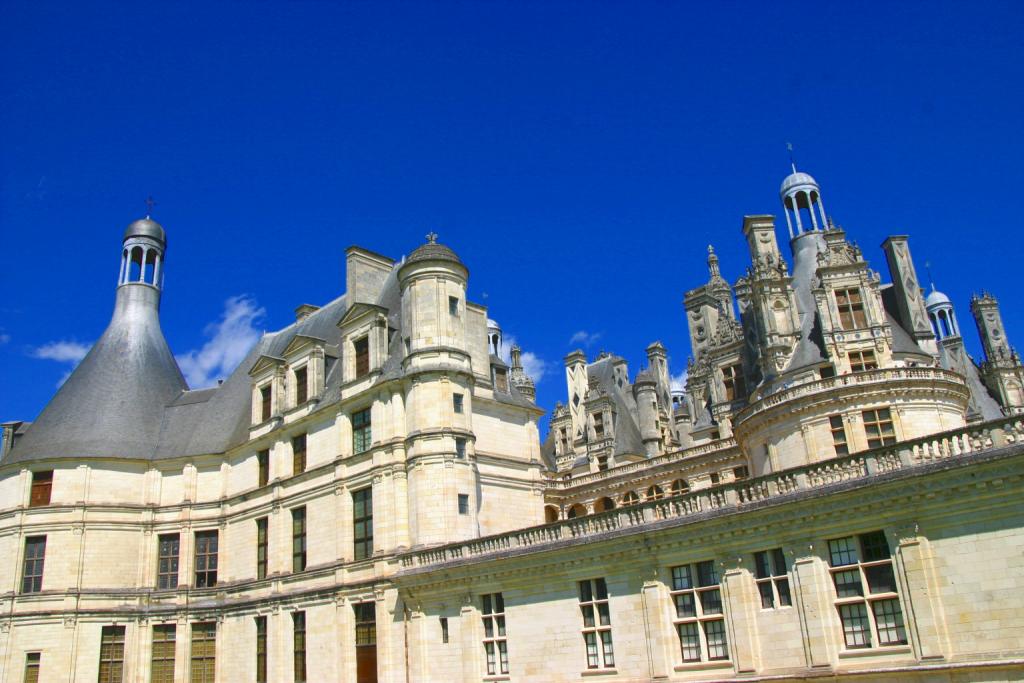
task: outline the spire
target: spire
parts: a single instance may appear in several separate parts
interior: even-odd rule
[[[535,385],[532,379],[524,370],[521,360],[521,349],[517,344],[513,344],[510,352],[512,365],[509,375],[509,381],[517,390],[521,394],[531,401],[535,401]]]
[[[709,273],[712,279],[721,277],[719,266],[719,260],[714,250],[713,246],[709,244],[707,248],[708,253],[707,262]]]

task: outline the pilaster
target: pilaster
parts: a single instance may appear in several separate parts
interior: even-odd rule
[[[665,608],[669,598],[665,587],[656,575],[643,583],[641,591],[647,645],[649,652],[651,677],[656,680],[665,680],[670,676],[672,663],[671,649],[673,637],[673,629]]]
[[[907,612],[905,623],[914,636],[910,639],[920,660],[939,660],[947,658],[950,653],[949,635],[934,563],[934,554],[929,540],[920,534],[917,524],[908,524],[897,528],[894,534],[896,550],[895,557],[901,589]]]
[[[812,544],[802,544],[805,551],[797,551],[792,563],[795,603],[799,615],[807,666],[814,668],[822,668],[831,667],[837,658],[834,642],[833,613],[834,608],[829,598],[831,594],[830,579],[824,561],[815,553]]]
[[[760,604],[760,599],[749,570],[740,566],[725,570],[722,581],[723,598],[730,628],[730,654],[739,674],[758,672],[761,666],[760,642],[757,616]]]

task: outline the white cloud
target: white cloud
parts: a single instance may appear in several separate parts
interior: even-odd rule
[[[688,375],[688,370],[683,370],[679,374],[670,376],[670,389],[673,391],[684,391]]]
[[[88,352],[93,344],[74,341],[54,341],[31,350],[30,355],[35,358],[70,364],[65,373],[61,376],[55,386],[61,387],[75,368]]]
[[[228,298],[225,302],[223,313],[219,321],[207,325],[204,332],[209,339],[200,349],[190,351],[176,357],[180,368],[191,388],[196,389],[214,385],[217,380],[225,377],[234,370],[261,336],[262,331],[256,328],[265,316],[265,309],[249,296],[240,295]]]
[[[534,353],[529,351],[524,350],[521,354],[520,358],[525,373],[531,377],[535,384],[539,384],[547,370],[548,362],[542,359]],[[505,362],[511,364],[511,360],[510,356],[512,346],[516,345],[517,341],[515,335],[504,335],[502,342],[502,357]]]
[[[597,332],[591,333],[584,330],[579,330],[572,335],[569,341],[569,345],[580,344],[585,347],[590,347],[602,337],[602,332]]]

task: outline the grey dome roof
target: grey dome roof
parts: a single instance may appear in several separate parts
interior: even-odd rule
[[[927,308],[944,304],[951,304],[951,302],[947,295],[939,291],[933,289],[933,291],[927,296],[925,303]]]
[[[131,237],[136,237],[140,236],[153,238],[161,242],[166,243],[166,233],[161,225],[148,216],[134,221],[127,227],[123,237],[125,240]]]
[[[780,188],[780,195],[784,195],[790,190],[795,187],[803,185],[810,185],[818,188],[818,182],[809,174],[801,172],[793,172],[784,179]]]
[[[439,260],[455,262],[462,265],[462,262],[452,249],[444,245],[432,241],[422,245],[412,252],[405,262],[408,263],[431,260]]]

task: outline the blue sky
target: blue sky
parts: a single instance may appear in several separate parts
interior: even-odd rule
[[[638,371],[646,344],[660,338],[669,349],[673,373],[683,371],[689,351],[681,302],[685,291],[706,281],[705,247],[714,242],[728,280],[738,278],[747,262],[740,226],[743,214],[779,213],[777,188],[788,171],[785,142],[794,142],[798,165],[819,178],[827,208],[887,279],[879,245],[887,234],[908,233],[919,270],[930,260],[937,284],[954,299],[970,351],[979,349],[968,309],[969,293],[984,287],[1000,298],[1010,339],[1024,348],[1024,313],[1017,301],[1024,176],[1024,59],[1019,43],[1024,27],[1022,3],[907,3],[425,2],[90,3],[6,2],[0,24],[0,360],[0,419],[34,419],[79,355],[103,331],[112,309],[121,233],[152,194],[170,240],[162,318],[169,343],[195,381],[216,381],[261,332],[288,324],[298,303],[325,303],[343,291],[343,249],[353,243],[396,257],[409,253],[433,229],[470,267],[470,298],[483,303],[543,370],[537,395],[546,409],[565,396],[561,358],[576,346],[622,354]]]

